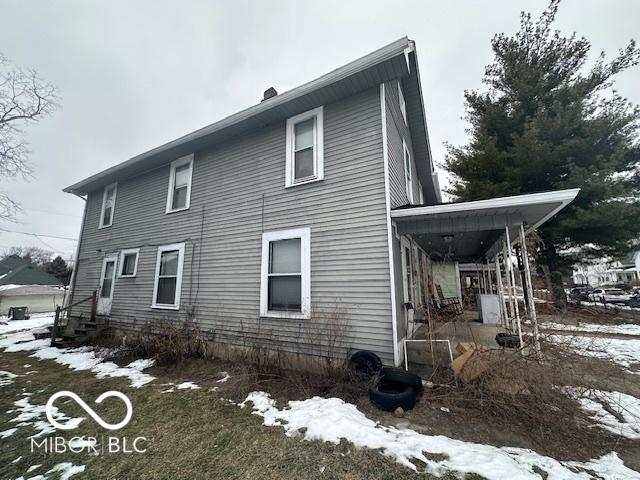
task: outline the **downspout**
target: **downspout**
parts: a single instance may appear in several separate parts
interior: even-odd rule
[[[385,204],[387,231],[390,278],[391,313],[394,363],[395,366],[400,365],[401,357],[398,345],[397,318],[396,306],[395,289],[394,260],[393,251],[393,235],[391,219],[391,211],[389,177],[389,165],[387,135],[385,89],[384,83],[380,83],[380,101],[382,129],[383,156],[384,174],[385,198]]]
[[[73,191],[73,194],[84,201],[85,203],[83,211],[82,222],[81,226],[80,233],[77,244],[75,257],[73,270],[69,286],[69,295],[67,295],[64,307],[65,307],[73,303],[73,296],[75,289],[77,274],[79,263],[80,247],[83,236],[86,218],[87,208],[87,199],[78,194]]]

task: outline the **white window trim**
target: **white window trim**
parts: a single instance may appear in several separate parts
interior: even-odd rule
[[[260,295],[260,315],[264,317],[289,318],[310,319],[311,289],[310,266],[311,249],[310,248],[310,239],[311,229],[307,227],[305,228],[294,229],[279,231],[267,232],[263,233],[262,240],[261,286]],[[268,282],[269,260],[269,246],[270,242],[300,237],[301,241],[301,312],[281,311],[268,310]]]
[[[101,213],[100,212],[99,229],[106,228],[112,226],[115,213],[116,200],[117,192],[117,182],[108,185],[104,187],[103,191]],[[106,196],[107,192],[112,186],[114,189],[113,204],[111,216],[109,224],[103,224],[104,219],[104,215],[106,208]]]
[[[406,105],[405,99],[402,87],[401,82],[402,81],[398,80],[398,87],[399,105],[404,121],[407,122],[407,118]]]
[[[408,201],[411,205],[414,203],[413,194],[413,174],[412,159],[406,143],[403,138],[403,157],[402,159],[405,176],[406,192]],[[406,158],[407,154],[409,159],[408,164]],[[408,165],[409,170],[407,173],[407,166]]]
[[[154,278],[154,285],[152,303],[151,308],[159,309],[178,310],[180,305],[181,290],[182,282],[185,247],[185,243],[177,243],[158,247],[155,273]],[[174,304],[158,304],[156,301],[158,288],[161,257],[164,251],[178,250],[179,254],[176,284],[176,291]]]
[[[324,176],[324,148],[323,107],[321,106],[287,119],[286,126],[286,157],[285,180],[285,188],[306,184],[323,180]],[[296,124],[309,119],[315,117],[314,140],[314,170],[315,174],[312,177],[297,181],[294,178],[294,158],[295,126]]]
[[[120,256],[120,267],[118,270],[118,276],[124,278],[131,278],[136,277],[137,273],[137,269],[139,260],[139,255],[140,249],[138,248],[132,249],[122,250]],[[136,255],[135,265],[133,274],[127,275],[123,274],[124,260],[126,255],[130,255],[131,253]]]
[[[176,160],[171,163],[167,198],[166,211],[167,214],[181,211],[188,210],[190,206],[190,200],[192,183],[193,169],[193,163],[194,155],[190,154]],[[184,207],[175,209],[172,209],[173,197],[175,182],[175,172],[177,168],[189,164],[190,167],[187,188],[186,203]]]

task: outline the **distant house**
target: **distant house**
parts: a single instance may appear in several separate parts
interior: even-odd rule
[[[30,313],[48,312],[55,310],[56,305],[62,304],[64,289],[60,280],[47,272],[43,268],[33,265],[29,260],[13,255],[0,260],[0,313],[6,314],[10,307],[28,307]]]
[[[625,283],[640,282],[640,250],[630,252],[622,258],[614,260],[608,259],[603,259],[595,264],[584,267],[575,267],[573,274],[573,280],[576,285],[587,284],[592,286],[611,285]]]

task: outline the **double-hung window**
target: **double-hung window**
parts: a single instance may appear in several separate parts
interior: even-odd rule
[[[262,244],[262,271],[260,300],[261,304],[261,316],[267,316],[298,318],[309,318],[310,310],[310,228],[305,228],[264,233]]]
[[[139,252],[138,248],[134,249],[130,249],[121,251],[120,266],[120,277],[135,277],[137,272],[137,268]]]
[[[405,177],[406,187],[406,191],[408,202],[412,204],[414,203],[413,196],[413,182],[412,163],[410,153],[408,149],[405,141],[403,139],[404,163]]]
[[[193,155],[188,155],[172,162],[170,172],[169,186],[167,200],[166,212],[169,213],[188,209],[190,205],[191,184],[192,180],[193,160]]]
[[[99,228],[103,228],[111,226],[113,222],[114,213],[116,196],[117,190],[117,183],[113,183],[105,187],[103,191],[103,195],[101,213],[99,225]]]
[[[399,102],[400,110],[404,119],[404,120],[406,124],[407,119],[406,106],[405,100],[401,83],[402,82],[398,81],[398,88]]]
[[[290,187],[301,184],[322,180],[324,176],[323,116],[323,107],[319,107],[295,116],[288,119],[286,123],[286,172],[285,187]]]
[[[185,243],[180,243],[158,247],[152,306],[153,308],[174,309],[179,310],[185,247]]]

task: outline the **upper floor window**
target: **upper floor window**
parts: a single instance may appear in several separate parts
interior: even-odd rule
[[[111,226],[113,222],[114,213],[116,196],[117,190],[117,183],[112,183],[114,184],[109,185],[104,188],[99,228],[102,228]]]
[[[398,86],[399,104],[401,112],[406,123],[407,120],[406,105],[404,96],[402,86],[400,81],[398,81]]]
[[[286,125],[286,173],[285,188],[315,181],[322,180],[324,175],[323,122],[323,107],[319,107],[295,116],[288,119]]]
[[[135,277],[137,272],[137,267],[139,252],[140,249],[136,248],[136,249],[123,250],[121,253],[120,266],[120,277]]]
[[[192,177],[193,161],[193,156],[192,154],[174,161],[171,165],[167,202],[166,213],[169,213],[188,209],[190,205],[190,198]]]
[[[412,204],[414,203],[413,194],[413,180],[412,163],[410,153],[408,149],[405,141],[403,139],[404,161],[405,178],[406,186],[406,191],[408,202]]]
[[[184,259],[185,243],[178,243],[159,247],[158,250],[153,295],[152,308],[173,309],[179,309]]]
[[[310,306],[310,228],[305,228],[264,233],[262,247],[262,273],[260,298],[261,302],[261,316],[267,316],[302,318],[309,318]]]

